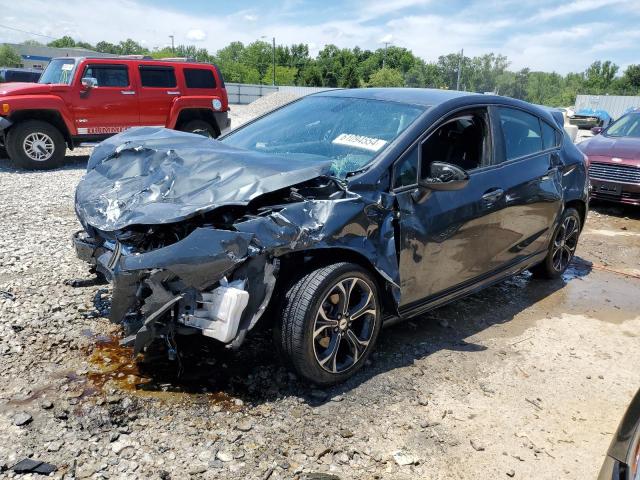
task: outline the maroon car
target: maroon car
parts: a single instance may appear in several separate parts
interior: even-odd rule
[[[592,187],[591,197],[635,205],[640,205],[640,111],[636,110],[625,115],[606,129],[596,127],[591,130],[597,135],[577,145],[579,149],[588,156],[590,163],[589,174]]]

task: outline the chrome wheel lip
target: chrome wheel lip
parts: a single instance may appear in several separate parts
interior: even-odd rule
[[[338,281],[330,288],[320,303],[314,319],[311,341],[315,359],[319,366],[328,373],[335,374],[344,373],[358,364],[368,350],[379,319],[375,295],[372,287],[363,278],[353,276],[345,278]],[[326,347],[320,345],[318,341],[329,339]],[[354,305],[353,300],[359,300]],[[345,349],[349,352],[345,356]]]
[[[574,255],[577,247],[578,238],[580,230],[579,225],[579,220],[575,217],[571,215],[564,219],[554,236],[552,250],[552,266],[556,271],[561,272],[566,269]]]
[[[44,132],[34,132],[27,135],[23,141],[23,151],[32,161],[41,162],[48,161],[53,156],[55,149],[55,145],[52,138]]]

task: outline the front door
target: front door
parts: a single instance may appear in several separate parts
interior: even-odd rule
[[[77,84],[75,89],[78,93],[78,97],[72,104],[78,135],[87,137],[109,135],[120,132],[128,128],[139,125],[139,109],[135,85],[128,64],[88,64],[84,67],[84,71],[76,79]],[[96,85],[86,91],[81,88],[81,79],[88,77],[95,79]]]
[[[488,251],[486,228],[486,197],[493,191],[495,179],[491,165],[493,161],[492,137],[488,112],[486,108],[476,108],[455,114],[446,120],[421,143],[408,152],[397,163],[394,170],[394,189],[397,199],[399,215],[399,266],[401,285],[401,308],[416,306],[426,299],[480,276],[491,270],[491,257]],[[435,161],[444,162],[457,165],[469,173],[471,179],[463,189],[452,191],[426,190],[415,186],[416,171],[425,177],[429,175],[430,164]]]

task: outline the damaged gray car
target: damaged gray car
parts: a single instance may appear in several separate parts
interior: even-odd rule
[[[300,375],[322,386],[346,380],[363,365],[373,349],[384,322],[411,317],[475,291],[529,268],[539,277],[558,278],[573,257],[588,208],[588,184],[584,156],[573,146],[552,114],[527,103],[501,97],[422,89],[333,90],[308,96],[257,119],[217,140],[174,131],[147,127],[133,129],[104,141],[94,151],[76,193],[76,212],[84,229],[73,237],[78,256],[90,263],[95,272],[113,284],[111,321],[122,324],[126,335],[122,342],[141,353],[156,339],[167,343],[169,355],[175,355],[175,336],[196,333],[238,349],[258,322],[271,322],[278,348]]]

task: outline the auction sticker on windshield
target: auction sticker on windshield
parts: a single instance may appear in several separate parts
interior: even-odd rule
[[[74,65],[75,64],[70,63],[66,63],[61,66],[61,70],[65,71],[69,71],[73,69]]]
[[[387,141],[380,139],[360,135],[343,133],[337,137],[331,142],[334,144],[341,145],[376,152],[382,148],[387,144]]]

